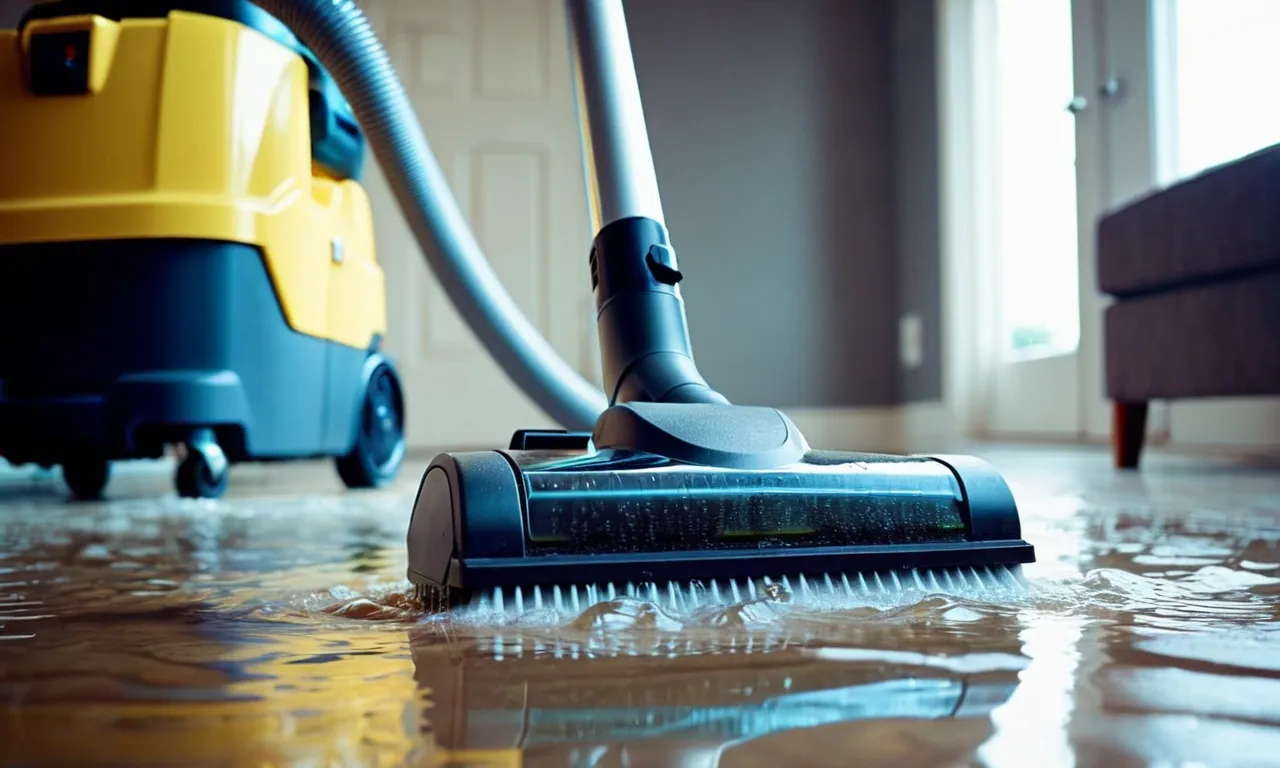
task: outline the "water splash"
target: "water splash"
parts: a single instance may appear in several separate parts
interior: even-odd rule
[[[606,622],[610,610],[639,615],[675,617],[676,621],[696,616],[724,623],[768,623],[785,605],[788,612],[820,613],[850,610],[862,606],[890,606],[916,603],[929,595],[960,595],[994,603],[1025,598],[1032,589],[1018,567],[994,567],[943,569],[912,569],[866,573],[802,575],[755,579],[718,579],[689,582],[610,582],[598,584],[496,588],[472,594],[468,600],[448,612],[449,621],[465,625],[498,626],[513,624],[551,625],[590,615],[593,622]],[[418,591],[431,613],[443,611],[443,606],[431,603],[440,597],[428,591]]]
[[[1114,569],[1096,569],[1085,574],[1073,600],[1082,612],[1098,616],[1111,615],[1138,626],[1169,630],[1202,630],[1224,625],[1271,620],[1276,612],[1275,592],[1280,579],[1256,572],[1232,569],[1221,566],[1206,566],[1195,570],[1155,575],[1142,575]]]

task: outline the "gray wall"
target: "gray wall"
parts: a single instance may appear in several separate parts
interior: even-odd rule
[[[698,364],[713,385],[735,400],[784,407],[886,405],[941,396],[937,141],[932,0],[626,0],[626,10],[667,219],[686,279],[683,287]],[[898,318],[902,311],[917,311],[923,320],[925,365],[905,372],[898,361]]]

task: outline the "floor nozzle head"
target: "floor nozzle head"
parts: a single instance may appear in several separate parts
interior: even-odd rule
[[[593,433],[593,444],[600,450],[612,449],[659,456],[687,464],[749,470],[779,468],[800,462],[808,447],[799,430],[784,413],[772,408],[728,404],[635,402],[614,405],[602,414]]]

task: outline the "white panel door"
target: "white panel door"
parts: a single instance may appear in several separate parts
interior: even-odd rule
[[[559,0],[363,0],[363,6],[387,49],[457,199],[490,263],[524,313],[566,360],[595,382],[600,380],[587,261],[591,238],[563,10]],[[388,288],[388,350],[400,366],[406,392],[406,438],[411,447],[464,448],[505,445],[514,429],[558,426],[510,382],[460,317],[429,269],[380,171],[371,166],[366,181],[373,211],[378,254],[386,272]]]

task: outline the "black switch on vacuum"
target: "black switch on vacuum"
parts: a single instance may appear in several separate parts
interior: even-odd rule
[[[32,35],[30,46],[30,77],[32,91],[38,95],[50,96],[82,94],[89,91],[89,55],[90,33],[83,31]]]
[[[683,279],[683,275],[675,266],[674,253],[666,246],[656,244],[651,246],[646,256],[646,263],[652,275],[661,283],[668,285],[675,285]]]

